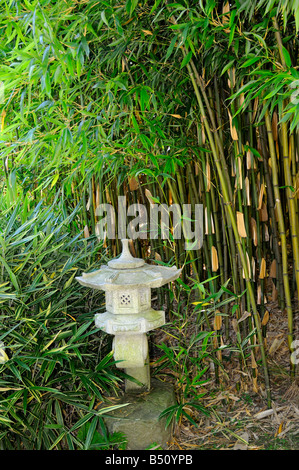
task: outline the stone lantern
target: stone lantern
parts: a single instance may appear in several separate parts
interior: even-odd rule
[[[135,258],[130,253],[127,239],[123,239],[121,256],[110,261],[98,270],[75,278],[84,286],[105,291],[106,303],[106,313],[95,315],[95,325],[100,329],[114,336],[113,343],[114,358],[117,362],[117,367],[124,368],[126,373],[138,381],[126,380],[126,391],[150,390],[150,376],[147,331],[148,332],[165,324],[165,313],[161,310],[154,310],[151,306],[151,288],[160,287],[178,278],[182,270],[175,267],[158,266],[146,264],[143,259]]]

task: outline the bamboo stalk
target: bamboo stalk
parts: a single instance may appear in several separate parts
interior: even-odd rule
[[[283,165],[285,178],[285,182],[287,187],[286,191],[289,209],[290,226],[291,232],[293,251],[295,270],[295,274],[298,296],[299,294],[299,247],[298,224],[296,215],[297,211],[295,195],[292,191],[292,177],[289,162],[290,158],[289,153],[288,130],[287,123],[282,121],[281,125],[283,158]],[[283,52],[283,47],[278,24],[276,17],[273,17],[273,23],[276,30],[275,35],[277,41],[281,62],[285,68],[286,64]]]
[[[268,136],[268,142],[271,159],[273,187],[277,213],[278,217],[278,226],[281,244],[282,256],[282,271],[284,288],[286,308],[288,319],[288,341],[289,347],[291,350],[291,345],[293,341],[293,315],[291,301],[291,297],[288,273],[288,260],[286,234],[283,211],[280,195],[278,175],[278,169],[275,146],[272,131],[271,122],[268,109],[265,114],[265,120]],[[293,370],[293,365],[291,362],[291,370]]]
[[[274,197],[274,193],[273,188],[271,177],[269,170],[268,157],[268,153],[263,139],[262,143],[264,148],[263,149],[263,162],[265,173],[266,182],[267,188],[267,196],[269,209],[271,220],[271,225],[273,236],[273,249],[275,258],[277,265],[277,278],[279,294],[279,301],[281,309],[283,310],[285,306],[284,299],[284,292],[282,270],[282,263],[281,258],[278,241],[278,231],[277,224],[275,216]]]
[[[193,86],[203,120],[205,128],[207,134],[215,164],[218,174],[222,190],[222,194],[229,219],[230,219],[235,238],[237,248],[244,271],[245,279],[250,299],[258,337],[264,371],[264,375],[268,406],[271,406],[271,401],[270,384],[266,356],[263,342],[260,317],[258,313],[253,288],[249,276],[247,261],[242,248],[242,242],[239,235],[236,219],[232,207],[232,205],[223,170],[209,125],[198,87],[194,77],[193,70],[188,62],[187,67]]]

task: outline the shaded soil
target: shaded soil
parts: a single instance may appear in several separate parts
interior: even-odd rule
[[[254,385],[251,373],[245,373],[240,367],[237,359],[233,357],[225,364],[225,371],[220,374],[220,384],[216,384],[213,379],[205,387],[207,394],[199,401],[211,412],[207,417],[191,408],[185,410],[192,416],[197,425],[196,427],[186,419],[182,418],[175,427],[173,438],[169,445],[169,450],[299,450],[299,374],[297,370],[297,379],[290,380],[290,356],[287,342],[288,332],[288,325],[286,312],[279,309],[276,302],[269,301],[266,307],[269,313],[265,343],[268,362],[271,386],[271,408],[267,407],[265,388],[261,369]],[[298,300],[294,299],[294,339],[299,338],[298,331],[299,321]]]
[[[198,427],[193,426],[185,420],[176,428],[173,440],[169,444],[169,449],[176,450],[221,450],[225,449],[244,450],[299,450],[299,388],[292,387],[292,398],[288,398],[285,391],[286,385],[284,382],[281,386],[277,385],[272,393],[272,408],[267,408],[264,397],[250,392],[237,393],[229,390],[219,393],[205,400],[205,405],[212,410],[209,418],[197,416],[198,422]]]

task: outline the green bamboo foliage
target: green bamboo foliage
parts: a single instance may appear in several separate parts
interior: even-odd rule
[[[267,395],[270,404],[270,387],[267,351],[267,324],[272,321],[267,308],[268,299],[277,300],[280,309],[286,309],[288,317],[288,344],[292,354],[294,302],[298,300],[299,278],[299,208],[298,204],[299,138],[299,111],[294,100],[298,79],[298,10],[295,2],[264,1],[242,2],[240,6],[227,2],[197,2],[189,0],[172,3],[152,0],[143,2],[128,0],[119,5],[112,1],[75,3],[68,1],[51,4],[44,2],[16,2],[0,7],[1,53],[0,80],[5,84],[5,94],[1,109],[1,138],[3,206],[13,205],[17,194],[37,201],[41,193],[51,201],[57,189],[62,188],[65,199],[70,207],[81,205],[82,209],[76,220],[78,230],[86,237],[95,233],[98,220],[96,209],[103,201],[117,207],[117,195],[126,196],[127,205],[142,202],[149,210],[151,202],[203,204],[205,236],[201,250],[184,250],[184,240],[174,240],[172,229],[167,240],[140,239],[132,243],[132,251],[154,263],[176,264],[184,267],[182,280],[186,283],[209,280],[209,290],[214,293],[229,282],[224,298],[229,300],[231,291],[236,294],[236,302],[223,304],[223,322],[206,314],[198,317],[198,324],[212,330],[214,326],[227,342],[236,333],[242,340],[250,334],[252,349],[250,357],[253,388],[257,389],[257,364],[261,360]],[[117,238],[105,240],[103,248],[109,256],[118,255],[120,247]],[[165,291],[159,293],[159,301],[163,302]],[[297,374],[290,361],[291,375]],[[170,297],[166,295],[167,306],[171,306]],[[203,295],[198,289],[196,299]],[[119,215],[116,210],[116,229]]]

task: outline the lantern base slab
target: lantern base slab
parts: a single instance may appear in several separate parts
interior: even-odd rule
[[[167,408],[177,403],[172,385],[163,383],[152,378],[150,391],[137,394],[136,391],[132,392],[126,392],[117,404],[131,403],[122,408],[113,411],[109,413],[109,417],[104,418],[107,429],[110,434],[117,432],[121,432],[127,437],[127,450],[144,450],[155,444],[167,450],[168,444],[171,440],[173,433],[173,422],[165,430],[165,418],[159,419],[159,415]]]

